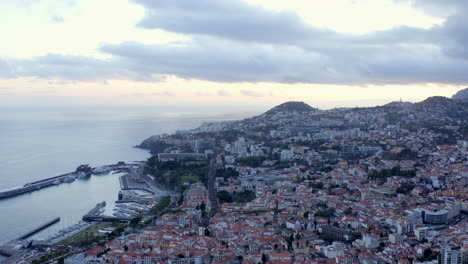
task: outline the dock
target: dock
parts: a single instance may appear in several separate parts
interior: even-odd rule
[[[121,217],[115,217],[102,215],[102,213],[106,204],[105,202],[101,202],[103,203],[99,203],[85,215],[82,217],[83,221],[91,222],[96,221],[101,222],[105,221],[106,222],[126,222],[131,220],[131,218]]]

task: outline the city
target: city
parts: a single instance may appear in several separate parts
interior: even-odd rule
[[[380,107],[322,110],[315,109],[301,102],[287,102],[259,116],[239,121],[207,123],[195,129],[150,137],[139,146],[151,149],[154,156],[144,163],[139,173],[131,176],[143,182],[161,184],[163,198],[151,198],[145,202],[153,206],[151,211],[144,211],[110,239],[104,236],[92,243],[78,248],[72,247],[73,252],[83,252],[61,259],[66,263],[363,263],[466,263],[468,256],[468,178],[467,103],[435,96],[419,103],[394,102]]]

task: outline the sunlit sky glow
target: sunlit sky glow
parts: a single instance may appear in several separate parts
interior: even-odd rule
[[[22,0],[0,2],[0,31],[3,35],[0,44],[0,104],[25,106],[46,105],[228,105],[243,105],[270,106],[288,100],[305,101],[316,107],[327,108],[342,106],[373,106],[396,100],[419,101],[434,95],[450,96],[468,84],[467,26],[462,17],[468,7],[462,0],[333,0],[321,1],[299,0],[197,0]]]

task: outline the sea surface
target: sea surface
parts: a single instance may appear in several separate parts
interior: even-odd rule
[[[121,161],[129,162],[144,160],[150,156],[147,151],[132,147],[152,135],[175,132],[176,130],[196,128],[204,121],[226,120],[229,116],[214,116],[212,109],[201,109],[158,107],[129,107],[119,108],[115,107],[105,108],[93,107],[82,108],[78,107],[66,108],[5,108],[0,108],[0,190],[23,185],[25,183],[73,171],[81,164],[96,166],[111,164]],[[58,216],[62,218],[60,222],[33,237],[39,239],[51,235],[59,229],[77,223],[83,215],[94,207],[96,203],[104,201],[116,201],[119,188],[118,174],[94,175],[87,180],[78,180],[8,199],[0,200],[0,244],[7,242],[51,219]],[[230,115],[231,119],[241,116]]]

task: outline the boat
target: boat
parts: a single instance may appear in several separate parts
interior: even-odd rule
[[[58,180],[53,181],[52,184],[54,185],[58,185],[62,183],[61,181],[57,179]]]

